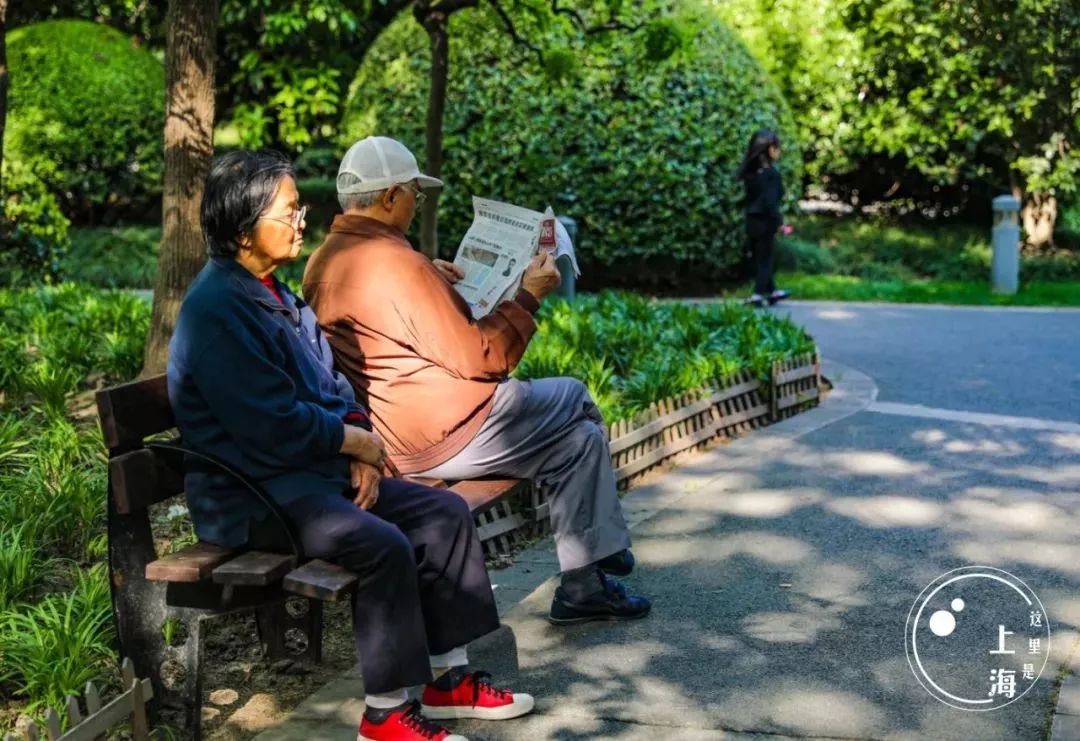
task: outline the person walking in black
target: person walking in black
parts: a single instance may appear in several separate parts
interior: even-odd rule
[[[746,190],[745,218],[747,235],[752,248],[755,276],[753,293],[745,302],[754,306],[763,306],[766,301],[771,305],[788,297],[790,292],[777,289],[774,281],[776,233],[783,223],[780,211],[783,189],[780,172],[775,166],[780,157],[781,151],[780,141],[776,133],[770,130],[760,130],[753,135],[749,143],[746,156],[738,171]]]

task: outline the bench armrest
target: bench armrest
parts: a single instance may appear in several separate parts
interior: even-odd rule
[[[292,568],[296,568],[306,558],[298,536],[279,504],[255,481],[243,473],[233,468],[215,456],[195,451],[178,442],[155,442],[146,443],[145,448],[168,455],[190,456],[228,475],[259,500],[269,511],[282,527],[288,540],[295,560]],[[181,457],[179,470],[183,470],[183,461]]]

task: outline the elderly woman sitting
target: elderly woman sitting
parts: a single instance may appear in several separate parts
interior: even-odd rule
[[[216,159],[208,178],[201,207],[202,225],[210,259],[193,283],[183,303],[171,343],[168,370],[169,395],[184,442],[196,452],[214,456],[259,482],[280,506],[308,556],[328,560],[353,571],[360,577],[353,603],[354,634],[367,695],[360,739],[460,739],[428,719],[473,718],[508,719],[531,711],[534,699],[493,687],[482,672],[468,672],[465,644],[497,628],[498,618],[480,546],[468,508],[456,494],[381,475],[386,453],[346,380],[332,369],[332,355],[310,308],[272,275],[276,268],[299,257],[305,223],[290,163],[277,154],[233,152]],[[229,547],[282,549],[289,541],[264,506],[225,475],[189,463],[185,488],[199,539]],[[426,684],[421,703],[408,701],[406,687]]]

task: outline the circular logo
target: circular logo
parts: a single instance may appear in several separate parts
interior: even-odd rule
[[[1045,667],[1049,655],[1050,629],[1048,618],[1040,600],[1022,580],[1003,570],[982,566],[969,566],[950,571],[937,578],[924,589],[911,608],[905,630],[905,646],[909,664],[919,683],[939,701],[956,708],[974,711],[994,710],[1017,700],[1033,687]]]

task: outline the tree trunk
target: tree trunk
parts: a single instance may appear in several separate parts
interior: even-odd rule
[[[426,152],[425,173],[436,178],[441,177],[443,154],[443,128],[449,68],[448,31],[448,15],[439,11],[426,13],[421,21],[429,37],[431,56],[431,76],[425,135]],[[438,257],[438,205],[439,191],[429,193],[421,215],[421,251],[430,258]]]
[[[1028,193],[1024,200],[1021,213],[1023,228],[1027,244],[1037,248],[1052,245],[1058,210],[1056,198],[1050,193]]]
[[[6,205],[6,192],[4,188],[3,173],[3,145],[6,117],[8,81],[8,76],[6,50],[6,17],[8,0],[0,0],[0,227],[4,216]]]
[[[199,213],[204,183],[213,153],[214,93],[214,70],[216,59],[216,40],[219,0],[169,0],[166,23],[166,103],[162,240],[154,291],[152,318],[144,356],[143,376],[163,373],[167,360],[168,345],[183,296],[188,286],[205,262],[205,251],[201,231]]]

